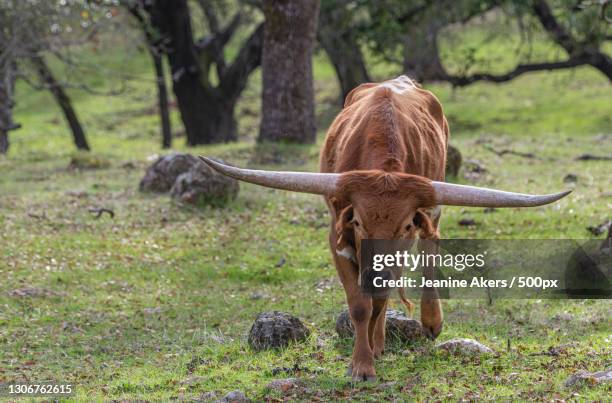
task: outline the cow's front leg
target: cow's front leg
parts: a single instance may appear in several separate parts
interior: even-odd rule
[[[369,333],[370,345],[372,349],[374,358],[378,358],[384,353],[385,337],[385,333],[386,311],[388,300],[387,298],[383,299],[373,299],[373,311],[370,323]]]
[[[421,323],[427,337],[433,340],[441,333],[443,325],[443,314],[438,292],[435,287],[424,287],[422,291],[421,302]],[[438,245],[437,240],[427,240],[425,241],[419,241],[419,250],[423,251],[427,254],[434,254],[438,252]],[[435,279],[435,267],[431,266],[423,266],[423,274],[426,279],[431,280]]]
[[[344,251],[340,254],[335,250],[336,240],[333,230],[330,236],[330,244],[332,248],[332,254],[337,271],[344,288],[349,308],[349,313],[355,332],[353,352],[351,362],[349,366],[349,373],[354,380],[375,380],[376,376],[372,349],[369,340],[369,325],[372,314],[372,298],[362,293],[358,283],[359,270],[355,261],[354,250],[349,252]]]
[[[370,343],[369,326],[372,316],[373,307],[372,304],[372,298],[363,294],[355,281],[355,284],[345,284],[345,287],[351,320],[355,331],[354,345],[351,364],[351,373],[353,380],[358,381],[366,380],[370,381],[376,379],[376,375],[374,367],[374,360],[373,351]]]

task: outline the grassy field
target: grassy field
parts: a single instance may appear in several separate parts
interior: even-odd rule
[[[76,384],[75,401],[195,398],[211,391],[218,397],[238,388],[255,401],[287,397],[265,387],[274,378],[301,377],[305,384],[293,398],[307,400],[358,399],[375,401],[399,399],[609,400],[611,389],[605,385],[565,388],[564,381],[577,370],[600,371],[612,364],[612,307],[607,300],[553,301],[549,300],[445,301],[445,329],[438,340],[468,336],[492,347],[496,354],[474,358],[441,355],[428,344],[395,346],[377,363],[378,383],[352,384],[344,374],[350,358],[351,342],[336,337],[333,322],[346,303],[327,248],[327,213],[320,198],[241,185],[239,198],[224,209],[194,209],[172,202],[167,195],[153,196],[137,192],[138,183],[152,156],[160,153],[153,81],[146,55],[116,56],[101,60],[138,78],[121,98],[72,93],[96,157],[106,163],[100,169],[76,170],[67,168],[75,154],[63,120],[49,96],[20,85],[16,118],[25,128],[11,133],[12,150],[0,163],[0,382],[54,380]],[[524,210],[508,209],[488,214],[481,209],[445,208],[441,231],[446,238],[591,238],[585,227],[608,220],[612,205],[612,162],[574,160],[581,154],[612,155],[611,91],[606,79],[589,67],[568,72],[531,74],[504,85],[480,84],[454,91],[446,85],[426,86],[440,97],[451,125],[452,141],[468,160],[476,160],[488,171],[467,181],[462,172],[457,181],[528,192],[555,192],[572,186],[574,193],[552,206]],[[255,75],[239,106],[241,143],[195,148],[188,152],[221,157],[238,165],[316,171],[319,145],[283,148],[282,165],[254,164],[273,149],[256,149],[259,76]],[[301,317],[313,331],[307,343],[278,352],[253,353],[246,344],[246,334],[258,311],[283,310]],[[320,141],[337,108],[337,87],[331,65],[319,54],[315,65]],[[90,207],[111,207],[117,216],[96,219],[87,211]],[[535,153],[536,158],[494,154],[493,149]],[[476,227],[458,226],[461,218],[474,218]],[[378,65],[374,71],[381,78],[393,67]],[[93,76],[101,90],[116,84]],[[563,178],[571,172],[579,177],[575,184],[565,184]],[[175,150],[185,151],[184,138],[175,138]],[[103,56],[92,53],[87,61],[94,67]],[[180,134],[179,118],[173,110],[174,130]],[[542,354],[557,347],[558,355]]]

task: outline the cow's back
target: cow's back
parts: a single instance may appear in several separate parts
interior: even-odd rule
[[[448,127],[439,102],[433,94],[416,86],[408,77],[402,76],[379,84],[363,84],[355,89],[348,95],[343,109],[333,122],[327,134],[320,161],[321,172],[344,172],[352,170],[379,169],[392,172],[397,171],[424,176],[434,180],[444,181],[448,135]]]

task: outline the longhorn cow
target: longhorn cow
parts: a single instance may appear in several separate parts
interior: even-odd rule
[[[373,298],[365,294],[358,285],[360,246],[362,239],[417,239],[438,240],[439,236],[440,205],[483,207],[529,207],[549,204],[565,196],[570,192],[545,195],[530,195],[485,188],[444,183],[449,130],[440,102],[431,92],[423,89],[405,75],[385,82],[363,84],[349,92],[342,110],[329,128],[320,157],[320,173],[282,172],[242,169],[222,164],[209,158],[201,157],[204,162],[219,172],[236,179],[273,188],[324,195],[331,217],[329,241],[334,262],[345,291],[350,315],[355,331],[355,341],[349,373],[354,380],[375,380],[374,359],[382,355],[384,347],[387,298]],[[426,334],[434,340],[441,332],[443,321],[442,309],[436,289],[423,289],[421,300],[421,323]],[[412,310],[412,304],[401,294],[403,302]]]

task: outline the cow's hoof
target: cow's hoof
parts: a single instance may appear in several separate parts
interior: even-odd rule
[[[353,382],[375,382],[377,378],[376,375],[369,375],[364,374],[360,375],[353,375],[352,378]]]
[[[353,382],[376,381],[376,373],[373,366],[362,366],[358,369],[355,369],[352,364],[348,366],[347,375],[351,376],[353,381]]]
[[[348,376],[352,376],[353,369],[352,362],[348,367],[346,371],[346,375]]]
[[[373,352],[373,355],[375,359],[381,358],[384,353],[384,348],[379,348],[381,349],[375,348]]]
[[[435,340],[439,335],[441,332],[443,328],[443,323],[433,326],[427,326],[423,325],[423,332],[425,336],[431,340]]]

